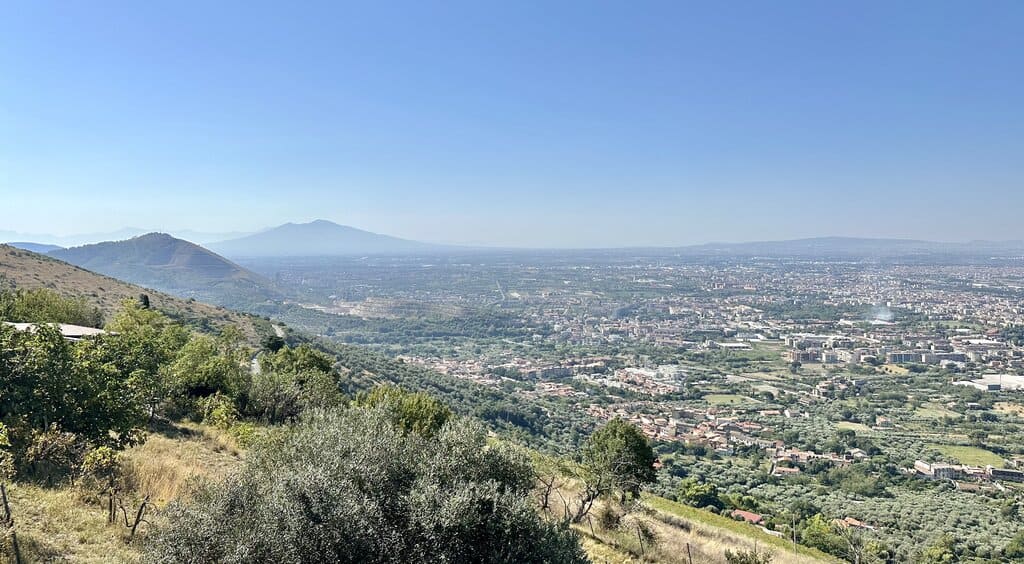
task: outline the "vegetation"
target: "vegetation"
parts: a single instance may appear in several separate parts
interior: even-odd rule
[[[393,425],[396,415],[386,408],[354,408],[341,412],[315,412],[254,451],[242,471],[220,484],[205,486],[192,502],[172,504],[163,522],[151,538],[148,559],[155,562],[379,562],[408,561],[493,562],[582,562],[586,560],[572,531],[542,519],[526,496],[534,483],[528,459],[505,445],[488,446],[482,427],[463,420],[448,422],[432,438]]]

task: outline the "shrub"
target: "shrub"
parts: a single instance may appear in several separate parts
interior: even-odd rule
[[[739,550],[734,553],[727,549],[724,554],[728,564],[770,564],[772,560],[772,554],[769,552],[759,552],[755,549],[748,551]]]
[[[586,562],[574,533],[564,525],[543,521],[528,498],[534,480],[527,457],[505,446],[489,446],[481,426],[463,421],[449,422],[432,437],[404,431],[394,425],[394,414],[382,409],[353,408],[342,412],[317,412],[305,415],[295,427],[280,431],[253,449],[241,471],[220,483],[203,486],[190,503],[173,503],[151,537],[145,560],[158,563],[199,562],[385,562],[408,561],[468,562]]]
[[[222,394],[218,393],[198,400],[197,404],[204,423],[226,430],[230,429],[238,420],[238,412],[232,399]]]
[[[53,485],[68,479],[78,471],[82,463],[85,446],[79,437],[73,433],[61,431],[54,423],[45,431],[37,431],[33,432],[30,444],[26,450],[24,460],[28,477],[49,485]]]

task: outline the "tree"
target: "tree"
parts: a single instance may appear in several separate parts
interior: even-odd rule
[[[205,485],[190,502],[173,502],[150,537],[145,560],[158,563],[257,562],[496,562],[500,563],[587,562],[574,532],[565,525],[543,520],[528,496],[534,480],[526,455],[506,445],[489,445],[482,426],[463,420],[452,420],[432,437],[407,432],[393,424],[395,417],[384,408],[352,408],[339,412],[318,412],[307,415],[295,426],[251,450],[242,471],[221,482]]]
[[[224,334],[216,338],[203,335],[195,336],[182,348],[174,362],[170,365],[165,383],[168,397],[181,409],[187,413],[195,414],[196,400],[218,394],[222,394],[233,399],[245,388],[249,351],[240,346],[240,337],[233,332]]]
[[[572,522],[579,522],[585,517],[597,499],[603,496],[617,492],[621,503],[625,502],[628,494],[638,498],[642,485],[656,481],[654,468],[655,456],[645,436],[633,425],[620,419],[613,419],[589,436],[581,451],[581,459],[577,476],[584,486],[572,517]]]
[[[63,296],[52,290],[45,288],[26,290],[0,290],[0,321],[36,323],[61,323],[95,327],[101,327],[103,320],[103,316],[99,309],[90,305],[84,298]]]
[[[313,348],[307,344],[303,344],[295,348],[284,346],[280,348],[275,352],[265,352],[260,355],[260,366],[263,371],[287,373],[296,373],[309,370],[314,370],[324,372],[331,372],[334,360],[326,354]]]
[[[955,539],[948,533],[941,536],[931,545],[922,551],[920,559],[917,561],[923,564],[946,564],[956,562],[957,558],[955,550],[956,544]]]
[[[1024,531],[1022,531],[1017,533],[1003,550],[1003,555],[1008,558],[1013,559],[1024,560]]]
[[[710,482],[701,482],[695,478],[691,477],[682,481],[677,491],[679,501],[698,508],[709,507],[721,508],[723,505],[719,497],[718,489],[716,485]]]
[[[281,337],[275,334],[264,337],[261,341],[261,345],[264,350],[271,353],[276,353],[286,346],[286,341]]]
[[[316,371],[306,371],[299,373],[284,373],[262,372],[252,375],[245,401],[245,412],[271,424],[282,423],[296,418],[305,410],[313,408],[328,408],[341,406],[345,400],[331,375]]]
[[[446,406],[431,396],[422,392],[416,393],[409,392],[392,385],[383,385],[375,388],[357,397],[356,404],[365,407],[383,407],[395,417],[394,423],[407,432],[414,432],[426,436],[430,436],[439,431],[452,416],[451,410]]]
[[[848,548],[847,544],[837,533],[834,525],[821,514],[817,514],[807,520],[801,533],[802,544],[810,547],[815,548],[827,553],[839,556],[844,554],[844,551]]]

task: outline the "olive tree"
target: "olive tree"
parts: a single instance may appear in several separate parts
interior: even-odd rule
[[[625,503],[627,495],[638,497],[642,486],[657,481],[654,467],[655,455],[647,439],[635,425],[620,419],[613,419],[592,434],[582,447],[579,475],[584,489],[572,517],[573,522],[579,522],[585,517],[597,499],[607,494],[618,493],[621,502]]]
[[[534,482],[528,459],[510,446],[489,445],[482,427],[465,420],[452,420],[431,436],[401,429],[386,407],[354,407],[340,412],[313,411],[251,452],[243,469],[222,482],[202,487],[190,501],[172,504],[150,538],[146,560],[159,563],[326,562],[586,562],[577,539],[569,527],[542,519],[528,496]]]

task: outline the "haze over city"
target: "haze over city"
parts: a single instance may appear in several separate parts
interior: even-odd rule
[[[1024,239],[1017,214],[1024,204],[1024,77],[1023,6],[1017,2],[951,3],[918,2],[709,4],[455,3],[435,7],[407,1],[369,8],[333,3],[285,5],[186,2],[163,5],[125,3],[10,6],[0,24],[0,229],[61,235],[111,231],[128,226],[164,231],[249,232],[291,221],[323,218],[375,232],[430,242],[537,247],[611,247],[837,236],[902,237],[945,241]]]

